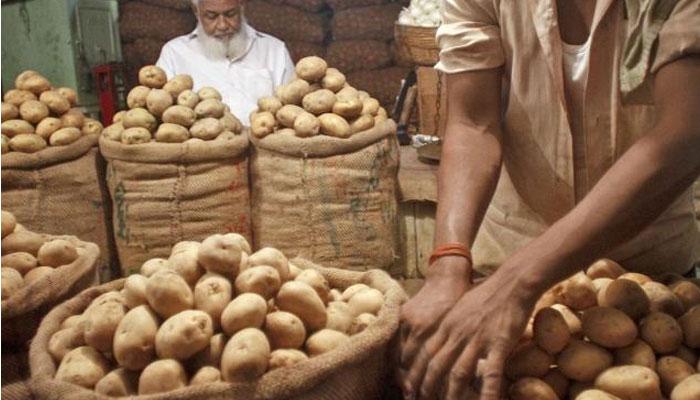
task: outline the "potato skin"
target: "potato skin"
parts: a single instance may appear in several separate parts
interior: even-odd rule
[[[206,312],[198,310],[185,310],[167,319],[158,330],[155,339],[155,346],[156,352],[159,358],[164,359],[168,358],[181,360],[185,360],[207,347],[213,334],[213,322],[210,316]]]
[[[39,250],[46,241],[46,239],[40,234],[25,230],[20,230],[16,228],[13,233],[10,234],[3,238],[1,246],[2,252],[4,254],[8,254],[18,252],[26,252],[35,256],[37,255]]]
[[[257,103],[259,111],[268,111],[272,113],[272,114],[276,114],[278,110],[282,107],[282,102],[277,98],[273,96],[268,96],[270,97],[265,97],[258,99]]]
[[[5,93],[3,98],[4,102],[11,104],[18,107],[24,102],[30,100],[35,100],[38,98],[32,92],[24,90],[16,89],[11,89]]]
[[[139,378],[138,391],[139,395],[153,394],[167,392],[187,386],[187,375],[185,369],[177,360],[169,359],[158,360],[150,364],[144,369]]]
[[[334,68],[327,68],[326,73],[321,82],[321,86],[326,89],[328,89],[335,93],[341,90],[346,83],[346,79],[345,75],[338,70]]]
[[[613,359],[612,355],[604,349],[592,343],[579,340],[572,340],[557,358],[557,363],[562,373],[570,379],[582,382],[589,382],[596,378],[600,372],[604,371],[612,365]]]
[[[373,314],[364,313],[359,315],[353,319],[352,324],[350,328],[350,334],[354,335],[359,333],[363,331],[368,327],[374,323],[379,318]]]
[[[349,342],[349,336],[343,333],[329,329],[323,329],[318,331],[309,337],[306,342],[305,347],[307,354],[312,357],[331,351],[339,346]]]
[[[309,56],[301,59],[297,62],[295,70],[297,76],[309,82],[314,82],[323,78],[328,67],[326,61],[317,56]]]
[[[221,374],[220,370],[212,366],[206,366],[199,369],[193,376],[190,382],[190,386],[203,385],[222,381]]]
[[[177,100],[176,104],[179,105],[194,109],[199,102],[200,101],[199,97],[195,91],[189,90],[185,90],[177,95]]]
[[[71,109],[71,105],[70,101],[66,98],[59,92],[55,90],[50,90],[44,92],[40,95],[39,100],[47,106],[53,115],[60,116],[66,113]]]
[[[205,272],[205,270],[199,265],[198,258],[198,249],[201,245],[196,242],[196,246],[180,250],[173,249],[169,258],[168,261],[169,268],[181,276],[190,286],[194,286]]]
[[[551,387],[541,379],[527,377],[520,379],[510,386],[509,391],[510,400],[530,400],[534,399],[543,400],[558,400],[559,398]]]
[[[154,89],[160,89],[166,84],[167,80],[167,76],[164,70],[157,66],[153,65],[148,65],[143,67],[139,71],[138,76],[138,80],[140,84]]]
[[[688,377],[681,382],[675,387],[670,396],[670,400],[694,400],[700,397],[700,373],[696,373]]]
[[[0,280],[2,287],[2,300],[9,298],[17,292],[24,286],[24,282],[22,276],[19,272],[12,268],[3,267],[1,268],[2,274],[2,279]]]
[[[384,303],[384,299],[383,295],[379,290],[372,288],[360,291],[350,298],[348,304],[354,317],[364,313],[368,313],[377,315]]]
[[[267,314],[265,320],[264,330],[269,340],[272,349],[281,349],[279,348],[294,349],[301,348],[306,339],[306,332],[302,320],[294,314],[282,311],[278,311]]]
[[[85,118],[85,120],[81,131],[84,136],[91,135],[99,135],[103,131],[104,127],[101,122],[91,118]]]
[[[235,281],[235,288],[238,293],[257,293],[267,300],[273,298],[277,293],[281,285],[281,280],[279,274],[275,268],[269,266],[261,265],[248,268],[240,272]]]
[[[228,235],[216,234],[206,238],[198,249],[198,263],[204,267],[207,271],[220,274],[224,276],[233,277],[237,275],[240,266],[242,253],[241,243],[236,237]]]
[[[295,135],[299,137],[310,137],[314,136],[318,134],[320,130],[320,121],[311,113],[306,112],[301,114],[295,119],[294,126]]]
[[[683,341],[683,332],[681,327],[674,318],[664,313],[655,312],[650,314],[639,323],[640,337],[651,346],[657,354],[667,354],[672,353],[678,350]]]
[[[129,145],[134,144],[140,144],[149,143],[152,138],[150,133],[147,128],[139,127],[125,129],[121,134],[121,143]]]
[[[276,90],[277,96],[284,105],[291,104],[301,106],[303,97],[312,90],[308,82],[302,79],[295,79],[289,83],[280,87]]]
[[[37,124],[43,119],[49,116],[49,111],[48,107],[44,104],[37,100],[29,100],[22,103],[19,107],[19,113],[22,118],[26,121],[33,124]]]
[[[221,118],[225,112],[225,108],[223,103],[219,100],[215,99],[206,99],[201,101],[195,106],[194,111],[198,118]]]
[[[48,345],[48,352],[57,363],[60,363],[67,354],[74,349],[85,345],[83,326],[75,326],[59,330],[51,336]]]
[[[232,299],[233,289],[230,281],[225,277],[221,275],[213,273],[207,273],[201,277],[195,286],[194,291],[194,305],[197,310],[203,311],[210,315],[215,327],[218,327],[222,312]]]
[[[221,123],[218,119],[208,117],[196,121],[190,128],[190,133],[193,138],[198,138],[204,140],[213,140],[223,131],[223,127]]]
[[[533,343],[528,343],[513,351],[505,365],[504,372],[509,379],[515,380],[526,376],[533,377],[543,377],[549,372],[550,366],[554,363],[553,357],[538,347]]]
[[[75,384],[89,389],[93,389],[97,382],[103,378],[109,371],[109,365],[107,360],[96,350],[89,346],[82,346],[68,352],[63,359],[58,367],[55,375],[55,379]]]
[[[648,314],[651,306],[650,302],[646,294],[639,284],[631,280],[619,278],[613,281],[603,290],[597,294],[598,304],[601,306],[616,308],[624,312],[634,320],[636,321]]]
[[[264,265],[270,266],[276,269],[282,281],[284,282],[290,279],[289,274],[289,262],[282,252],[274,248],[269,247],[265,247],[251,254],[248,258],[245,267],[243,269]]]
[[[10,103],[2,102],[2,108],[1,121],[3,122],[8,120],[17,119],[19,116],[19,110],[17,106],[13,104]]]
[[[690,365],[681,359],[673,356],[667,356],[660,358],[656,366],[656,370],[660,378],[662,390],[665,395],[670,395],[674,387],[686,378],[692,375],[696,372],[693,366]]]
[[[115,334],[113,344],[113,355],[119,365],[129,370],[140,370],[144,368],[152,362],[155,356],[155,341],[159,326],[159,320],[156,314],[146,305],[141,305],[128,311],[120,322]]]
[[[24,281],[26,285],[30,285],[37,281],[38,281],[51,274],[56,270],[54,268],[46,266],[39,266],[29,271],[24,277]]]
[[[571,338],[571,333],[565,319],[560,312],[552,308],[547,307],[539,310],[535,316],[533,326],[534,340],[540,348],[551,354],[556,354],[565,348]]]
[[[634,321],[621,311],[610,307],[594,307],[584,311],[582,318],[582,325],[584,334],[593,342],[607,348],[620,348],[630,345],[637,338],[638,331]]]
[[[219,91],[216,89],[212,87],[202,87],[197,93],[201,101],[209,99],[215,99],[221,101],[222,97]]]
[[[597,388],[624,399],[647,400],[660,400],[662,396],[661,394],[659,377],[654,371],[645,367],[637,366],[621,366],[608,369],[600,374],[595,380],[595,386]]]
[[[689,281],[683,280],[670,285],[670,287],[673,292],[681,301],[686,311],[696,305],[700,304],[700,287]]]
[[[26,252],[17,252],[8,254],[2,256],[1,260],[1,264],[3,268],[11,268],[17,271],[24,276],[30,271],[38,266],[38,262],[36,258],[31,254]]]
[[[688,310],[678,321],[683,332],[684,340],[685,345],[696,350],[700,348],[700,305],[696,305]]]
[[[221,316],[221,325],[224,332],[228,335],[232,335],[245,328],[261,328],[265,321],[267,310],[267,301],[261,296],[254,293],[243,293],[238,296],[226,306]]]
[[[323,134],[330,136],[341,138],[349,138],[352,134],[349,123],[342,117],[338,115],[330,113],[326,113],[322,114],[318,117],[321,127],[320,129]]]
[[[282,285],[275,299],[275,303],[280,310],[286,311],[297,315],[304,323],[307,331],[312,332],[321,329],[326,326],[327,318],[326,310],[323,302],[314,289],[306,283],[294,281],[288,281]]]
[[[181,276],[174,272],[169,270],[165,270],[154,273],[148,280],[146,287],[146,297],[150,306],[157,314],[163,318],[168,318],[182,311],[192,308],[194,301],[192,292],[188,284]]]
[[[309,359],[308,356],[302,351],[294,349],[278,349],[271,352],[270,356],[269,365],[269,370],[273,370],[279,368],[292,366]]]
[[[667,287],[661,283],[657,282],[648,282],[642,285],[642,287],[650,301],[650,311],[654,312],[656,311],[665,313],[677,318],[683,314],[684,310],[684,306],[681,300]]]
[[[596,305],[596,291],[591,279],[582,272],[580,272],[558,284],[552,289],[556,297],[560,303],[565,305],[574,310],[581,311]]]
[[[251,131],[257,138],[262,138],[274,132],[276,126],[276,122],[275,118],[273,114],[269,112],[260,112],[251,114]]]
[[[103,395],[115,397],[133,395],[137,393],[138,383],[138,373],[126,370],[123,368],[117,368],[106,375],[95,385],[95,392]]]
[[[271,350],[267,338],[263,332],[255,328],[246,328],[233,335],[226,345],[222,355],[221,366],[222,377],[228,382],[244,382],[251,381],[264,374],[268,367],[269,359]]]
[[[163,122],[171,123],[180,125],[187,128],[191,127],[194,123],[196,119],[196,115],[193,109],[182,105],[173,105],[164,111],[162,118]]]
[[[146,107],[150,113],[157,117],[161,117],[164,111],[169,107],[173,105],[173,99],[172,95],[168,92],[162,89],[151,89],[146,98]]]
[[[646,367],[652,369],[656,368],[656,356],[652,348],[644,341],[638,339],[628,346],[621,348],[615,350],[615,365],[637,365]]]
[[[180,94],[187,91],[191,91],[193,87],[193,80],[190,75],[181,74],[175,76],[164,85],[163,89],[171,95],[173,99],[178,98]]]
[[[147,108],[147,97],[151,90],[150,88],[142,85],[133,87],[127,96],[127,105],[129,109],[140,108]]]
[[[120,302],[112,301],[91,305],[85,312],[85,327],[84,335],[86,344],[102,352],[111,352],[115,334],[121,321],[124,317],[126,313],[126,307]]]
[[[170,143],[182,143],[190,138],[190,133],[188,129],[182,126],[177,124],[167,123],[162,123],[158,128],[155,134],[155,139],[157,142]]]

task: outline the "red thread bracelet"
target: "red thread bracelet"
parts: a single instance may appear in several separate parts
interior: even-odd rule
[[[431,265],[439,258],[444,256],[453,255],[465,257],[471,264],[472,258],[471,253],[467,247],[460,243],[448,243],[439,246],[435,249],[429,259],[429,265]]]

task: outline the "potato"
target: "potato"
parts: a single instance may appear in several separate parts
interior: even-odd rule
[[[355,317],[350,328],[350,334],[354,335],[359,333],[363,331],[368,327],[374,323],[375,323],[378,318],[374,314],[364,313]]]
[[[192,125],[190,129],[190,133],[192,137],[197,138],[204,140],[213,140],[223,131],[223,127],[221,123],[218,119],[214,118],[205,118],[198,120]]]
[[[652,282],[652,279],[648,276],[640,273],[630,272],[626,272],[618,277],[618,279],[627,279],[637,283],[637,284],[641,286],[642,285],[649,282]]]
[[[190,382],[190,386],[203,385],[222,381],[221,373],[220,370],[212,366],[206,366],[199,369],[193,376]]]
[[[613,280],[614,279],[602,277],[604,278],[599,278],[593,279],[593,283],[596,293],[596,295],[601,291],[605,289]]]
[[[326,72],[328,66],[325,60],[316,56],[308,56],[299,60],[296,65],[295,70],[298,77],[309,82],[315,82],[323,78]]]
[[[321,82],[321,86],[326,89],[328,89],[335,93],[341,90],[344,86],[346,82],[346,76],[338,70],[334,68],[327,68],[324,76]]]
[[[239,246],[244,253],[251,254],[251,247],[246,238],[240,234],[236,233],[228,233],[224,235],[227,239],[229,238],[235,241]]]
[[[72,127],[82,129],[85,121],[85,117],[82,111],[78,109],[74,108],[71,109],[60,117],[61,123],[63,127]]]
[[[608,393],[597,389],[588,389],[581,392],[576,396],[575,395],[575,400],[620,400],[619,398]]]
[[[196,120],[196,116],[194,110],[185,106],[181,105],[174,105],[165,110],[162,116],[162,121],[168,123],[172,123],[176,124],[181,125],[188,128],[192,126]]]
[[[248,256],[246,268],[265,265],[266,266],[270,266],[276,269],[283,283],[289,279],[289,262],[282,252],[274,248],[269,247],[265,247]]]
[[[332,111],[336,98],[335,94],[331,90],[325,89],[321,89],[307,94],[303,97],[302,102],[303,108],[308,112],[315,115],[319,115],[324,113],[328,113]]]
[[[683,332],[684,340],[685,345],[691,348],[700,349],[700,305],[696,305],[688,310],[678,321]]]
[[[375,123],[374,119],[371,115],[363,114],[350,122],[350,128],[352,134],[368,130],[374,127]]]
[[[293,349],[300,348],[304,343],[306,339],[306,331],[303,323],[301,319],[292,313],[281,311],[276,311],[268,314],[265,319],[264,331],[270,343],[271,349],[281,349],[279,348]]]
[[[229,112],[225,111],[223,115],[219,120],[224,130],[232,132],[236,134],[241,133],[243,129],[243,125],[239,119]]]
[[[181,241],[172,246],[171,255],[177,253],[184,251],[191,250],[197,250],[200,248],[201,244],[200,242],[194,241]]]
[[[621,366],[608,369],[600,374],[595,380],[595,387],[626,400],[661,400],[660,384],[658,375],[652,370],[648,368],[639,366]]]
[[[66,127],[58,130],[51,134],[49,140],[49,144],[52,146],[62,146],[71,144],[81,138],[83,135],[81,130],[77,128],[73,127]]]
[[[3,134],[10,138],[14,137],[21,134],[31,134],[35,132],[34,127],[29,123],[23,120],[9,120],[2,123],[1,128]]]
[[[224,105],[220,100],[212,98],[200,101],[194,109],[195,113],[198,118],[221,118],[223,115],[225,110]]]
[[[22,90],[26,90],[38,95],[39,94],[50,89],[51,85],[49,81],[42,75],[35,71],[28,70],[21,73],[16,77],[15,82],[15,88]]]
[[[277,98],[273,96],[268,96],[270,97],[265,97],[258,99],[257,104],[259,112],[267,111],[273,113],[271,114],[276,114],[278,110],[282,107],[282,102]]]
[[[194,286],[205,272],[205,270],[199,265],[198,256],[199,243],[196,248],[192,248],[179,251],[172,251],[172,252],[168,260],[168,264],[172,270],[176,272],[183,277],[189,286]]]
[[[584,334],[587,337],[593,342],[607,348],[619,348],[627,346],[633,343],[638,333],[637,327],[632,319],[621,311],[610,307],[593,307],[584,311],[582,317],[582,326]]]
[[[127,94],[127,105],[129,109],[142,108],[147,108],[147,103],[148,96],[152,90],[148,87],[144,86],[136,86]],[[117,122],[117,121],[113,119],[113,122]]]
[[[666,356],[659,359],[656,368],[656,370],[660,378],[662,391],[666,396],[670,395],[674,387],[682,381],[695,373],[695,368],[681,359],[673,356]]]
[[[304,282],[290,281],[283,284],[276,296],[275,303],[280,310],[290,312],[298,316],[304,323],[308,331],[312,332],[321,329],[326,326],[327,316],[323,302],[314,289]]]
[[[109,371],[109,364],[106,358],[96,350],[88,346],[82,346],[72,350],[66,354],[57,369],[55,376],[56,380],[68,382],[80,386],[90,389],[93,389],[97,382],[103,378]]]
[[[330,136],[341,138],[349,138],[352,134],[349,123],[341,116],[329,113],[327,113],[319,116],[318,118],[320,122],[321,128],[321,133]]]
[[[364,313],[368,313],[377,315],[384,303],[384,296],[379,290],[372,288],[360,291],[350,298],[348,304],[354,317]]]
[[[677,318],[682,315],[684,311],[684,307],[681,301],[669,288],[662,284],[657,282],[648,282],[642,285],[642,287],[650,302],[650,311],[655,312],[653,311],[663,312]]]
[[[2,102],[2,116],[1,121],[3,122],[8,120],[17,119],[19,116],[19,111],[18,107],[13,104]]]
[[[509,398],[512,400],[558,400],[559,398],[551,387],[541,379],[525,377],[520,379],[510,386],[509,391]]]
[[[146,106],[149,112],[154,116],[161,117],[164,111],[169,107],[173,105],[173,98],[170,93],[162,89],[153,89],[148,92],[146,99]]]
[[[194,301],[192,292],[186,281],[178,274],[173,271],[167,270],[163,270],[155,273],[149,277],[146,286],[146,297],[151,308],[159,315],[164,318],[168,318],[182,311],[192,308]]]
[[[171,96],[173,98],[178,98],[179,95],[186,91],[190,91],[193,87],[193,80],[191,76],[183,74],[179,75],[176,75],[169,81],[163,86],[163,90],[167,91]]]
[[[137,372],[129,371],[123,368],[119,368],[110,372],[101,379],[95,386],[95,392],[106,396],[117,397],[135,395],[138,389],[138,378],[139,376]]]
[[[562,373],[570,379],[582,382],[589,382],[596,378],[596,376],[611,366],[613,361],[613,357],[609,352],[595,344],[579,340],[572,340],[562,352],[558,356],[556,362]]]
[[[85,345],[83,328],[80,326],[75,326],[56,331],[51,337],[48,344],[48,352],[57,363],[60,363],[67,354],[74,349]]]
[[[142,305],[147,305],[148,303],[146,295],[146,286],[148,279],[146,276],[138,274],[134,274],[127,277],[124,283],[123,293],[124,301],[128,308],[132,309]]]
[[[281,125],[289,128],[293,128],[296,119],[300,114],[306,113],[304,109],[296,105],[291,104],[287,104],[282,107],[276,112],[276,116],[277,120]]]
[[[312,113],[305,112],[298,115],[294,123],[294,127],[295,135],[299,137],[309,137],[314,136],[318,134],[320,130],[320,121]]]
[[[294,265],[290,262],[289,264],[288,262],[289,274],[288,278],[292,280],[297,278],[296,277],[304,270],[302,270],[298,267]]]
[[[203,311],[210,315],[215,327],[218,328],[220,321],[222,312],[230,302],[233,295],[233,291],[231,283],[226,277],[218,274],[209,272],[201,277],[195,286],[194,291],[194,303],[195,309]]]
[[[10,139],[9,146],[12,149],[10,150],[25,153],[34,153],[44,149],[47,147],[46,141],[37,135],[31,134],[20,134]]]
[[[328,352],[348,342],[349,342],[349,336],[341,332],[330,329],[322,329],[310,336],[307,340],[305,346],[306,352],[312,357]]]
[[[87,135],[100,134],[104,128],[101,122],[91,118],[85,118],[85,120],[81,131],[83,135]]]
[[[165,71],[159,67],[154,65],[148,65],[143,67],[139,71],[138,76],[138,80],[141,85],[151,88],[158,89],[162,88],[167,82],[167,77]]]
[[[22,119],[30,123],[35,124],[39,123],[43,119],[49,116],[49,110],[47,106],[43,103],[37,100],[29,100],[22,103],[19,107],[19,113]]]
[[[105,128],[102,132],[102,134],[106,139],[121,142],[121,138],[124,130],[123,124],[121,122],[117,122]]]
[[[637,365],[646,367],[654,370],[656,366],[656,357],[652,348],[644,341],[637,339],[631,345],[621,348],[615,350],[614,359],[615,357],[615,365]]]
[[[18,229],[19,225],[17,224],[14,232],[6,236],[2,241],[2,254],[8,254],[18,252],[26,252],[36,256],[39,250],[46,241],[42,235],[37,233]]]
[[[115,334],[121,321],[124,317],[127,311],[125,307],[121,302],[112,301],[94,305],[85,311],[85,328],[84,335],[86,344],[102,352],[111,352]]]
[[[301,105],[303,97],[307,95],[312,90],[308,82],[302,79],[296,79],[287,84],[279,87],[276,91],[277,96],[283,105]]]
[[[583,310],[596,305],[596,292],[591,279],[586,276],[583,272],[580,272],[558,284],[552,289],[559,302],[569,307],[574,310]]]
[[[344,333],[351,333],[351,328],[353,325],[354,317],[350,308],[345,302],[339,301],[333,301],[328,304],[327,311],[327,319],[326,328],[338,331]]]
[[[139,378],[138,391],[139,395],[153,394],[166,392],[178,389],[187,386],[188,380],[186,372],[181,363],[176,360],[169,359],[158,360],[150,364],[144,369]]]
[[[335,288],[334,288],[329,291],[329,301],[333,302],[334,301],[342,301],[342,292]]]
[[[121,143],[129,145],[134,144],[141,144],[148,143],[152,140],[151,134],[148,129],[141,127],[132,127],[124,130],[121,134]]]
[[[533,343],[528,343],[513,351],[508,359],[504,368],[504,372],[509,379],[515,380],[524,377],[544,377],[549,371],[550,367],[554,362],[552,357]]]
[[[328,282],[322,274],[316,270],[311,269],[307,269],[299,273],[295,279],[296,281],[305,282],[315,290],[325,305],[329,302],[330,298],[329,292],[330,290],[330,286]]]
[[[650,314],[639,323],[640,337],[649,344],[653,348],[656,353],[663,354],[668,354],[677,351],[683,341],[683,332],[680,326],[675,319],[667,314],[656,312]]]
[[[235,286],[237,293],[255,293],[260,295],[267,300],[274,297],[277,293],[281,284],[281,280],[279,274],[275,268],[265,265],[261,265],[248,268],[240,272],[235,281]]]
[[[650,301],[646,294],[639,284],[627,279],[617,279],[612,282],[603,290],[597,294],[598,302],[600,306],[616,308],[624,312],[634,320],[638,320],[647,314],[650,309]]]
[[[218,90],[212,87],[202,87],[197,93],[200,99],[200,101],[203,101],[209,99],[215,99],[221,101],[222,97]]]
[[[343,291],[342,296],[342,301],[348,302],[355,294],[363,290],[370,289],[370,287],[365,284],[361,283],[359,283],[350,286]]]
[[[673,292],[681,301],[686,311],[696,305],[700,304],[700,287],[691,282],[687,281],[680,281],[671,285],[670,288]]]
[[[362,101],[356,97],[352,98],[343,98],[338,95],[337,100],[334,104],[332,112],[337,115],[351,120],[357,118],[361,115],[362,111],[363,105]]]
[[[218,368],[221,363],[221,357],[228,338],[223,333],[219,333],[212,336],[207,347],[195,355],[192,359],[192,365],[196,368],[201,368],[205,366],[213,366]]]
[[[183,90],[177,97],[177,104],[183,106],[193,109],[198,104],[200,100],[198,95],[194,91],[190,90]]]
[[[229,131],[223,131],[220,135],[216,137],[215,141],[227,141],[234,140],[237,138],[237,134],[233,132]]]
[[[380,107],[379,101],[376,99],[372,98],[368,98],[364,100],[362,100],[363,104],[363,107],[361,113],[367,115],[375,116],[378,112]]]
[[[6,267],[2,267],[1,270],[2,273],[0,281],[2,288],[2,300],[9,298],[17,292],[24,286],[24,282],[21,274],[17,270],[10,268]]]
[[[674,353],[672,355],[679,358],[683,360],[687,363],[692,366],[698,364],[698,356],[691,348],[681,345],[678,350]],[[683,322],[679,321],[679,322],[683,328]]]
[[[125,301],[123,296],[120,292],[114,291],[110,291],[102,294],[93,300],[85,310],[83,313],[83,324],[85,324],[87,315],[95,308],[99,308],[111,303],[116,303],[125,306]]]
[[[4,154],[9,152],[10,150],[9,144],[10,140],[6,135],[2,134],[1,137],[1,153]]]
[[[700,373],[697,373],[688,377],[682,381],[675,387],[670,396],[670,400],[695,400],[700,398]]]
[[[135,108],[130,110],[125,114],[123,118],[122,123],[125,129],[139,127],[147,129],[150,132],[154,132],[157,127],[157,119],[144,108]]]
[[[168,260],[161,258],[152,258],[143,263],[140,270],[141,275],[146,276],[144,277],[149,277],[157,272],[161,270],[165,270],[169,269]]]
[[[61,95],[69,101],[71,107],[72,107],[76,106],[78,102],[77,93],[74,89],[66,87],[61,87],[55,90],[61,94]]]
[[[2,210],[0,219],[2,228],[1,233],[2,238],[4,238],[8,235],[14,232],[16,225],[17,225],[15,216],[10,212]]]
[[[3,98],[4,102],[14,105],[15,107],[19,107],[23,102],[30,100],[35,100],[38,98],[33,93],[25,90],[13,89],[7,91]],[[66,109],[67,109],[71,106],[69,104]]]
[[[47,276],[52,274],[54,272],[54,268],[46,266],[39,266],[29,271],[24,277],[24,281],[25,285],[29,286],[35,282],[40,280]]]
[[[270,346],[264,333],[258,329],[254,328],[245,328],[234,335],[227,343],[222,355],[221,366],[222,375],[225,381],[230,382],[242,382],[251,381],[264,374],[268,367],[270,352]]]
[[[571,333],[564,317],[560,312],[552,308],[543,308],[537,312],[534,319],[533,328],[533,337],[536,344],[542,349],[548,353],[553,355],[558,353],[566,347],[571,337]]]
[[[114,336],[113,345],[113,354],[115,359],[119,365],[129,370],[141,370],[151,363],[155,357],[156,335],[159,329],[159,320],[155,313],[145,304],[129,310],[121,320]]]
[[[263,297],[255,293],[243,293],[238,296],[226,306],[221,315],[221,326],[224,332],[228,335],[232,335],[246,328],[260,328],[263,326],[267,312],[267,302]]]
[[[38,262],[36,258],[31,254],[26,252],[17,252],[9,254],[3,255],[1,259],[1,263],[2,267],[6,267],[14,269],[18,271],[22,275],[24,275],[34,268],[38,267]]]
[[[210,316],[206,312],[198,310],[185,310],[168,318],[158,330],[155,339],[155,346],[156,352],[159,358],[164,359],[169,358],[181,360],[185,360],[203,350],[208,346],[213,335],[213,322]]]
[[[279,368],[292,366],[297,364],[303,361],[308,360],[308,356],[303,352],[299,350],[293,349],[278,349],[271,352],[270,356],[269,365],[269,370],[273,370]]]
[[[190,138],[190,133],[188,129],[182,126],[177,124],[167,123],[162,123],[158,128],[155,134],[155,139],[157,142],[170,143],[182,143]]]
[[[569,387],[569,381],[567,377],[562,374],[558,368],[552,368],[545,376],[541,378],[556,394],[560,399],[565,399],[567,395]]]
[[[262,138],[274,132],[276,125],[275,117],[272,113],[268,112],[258,112],[252,114],[250,119],[251,121],[251,131],[257,138]]]
[[[586,271],[586,275],[591,279],[604,278],[617,279],[621,275],[627,272],[626,270],[613,260],[607,259],[604,258],[596,261],[588,267]]]

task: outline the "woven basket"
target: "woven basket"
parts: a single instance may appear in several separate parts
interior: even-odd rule
[[[416,65],[433,66],[438,62],[439,56],[439,49],[435,38],[437,27],[424,27],[405,25],[395,23],[395,38],[397,45],[397,51],[405,58],[411,59]]]

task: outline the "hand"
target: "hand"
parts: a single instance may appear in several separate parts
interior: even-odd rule
[[[483,283],[467,292],[444,317],[438,329],[425,341],[421,341],[422,346],[418,351],[403,382],[404,393],[410,397],[417,396],[422,399],[432,398],[445,383],[447,387],[447,400],[456,400],[461,393],[465,392],[475,375],[479,358],[486,357],[483,366],[483,384],[481,394],[481,400],[498,400],[503,382],[503,370],[506,359],[514,348],[523,332],[537,298],[537,293],[502,271],[503,267]]]
[[[413,358],[423,344],[437,329],[441,319],[455,304],[471,285],[469,274],[471,266],[466,258],[457,256],[447,256],[439,259],[430,267],[425,284],[416,295],[403,305],[401,310],[400,349],[400,370],[407,371],[412,363]]]

